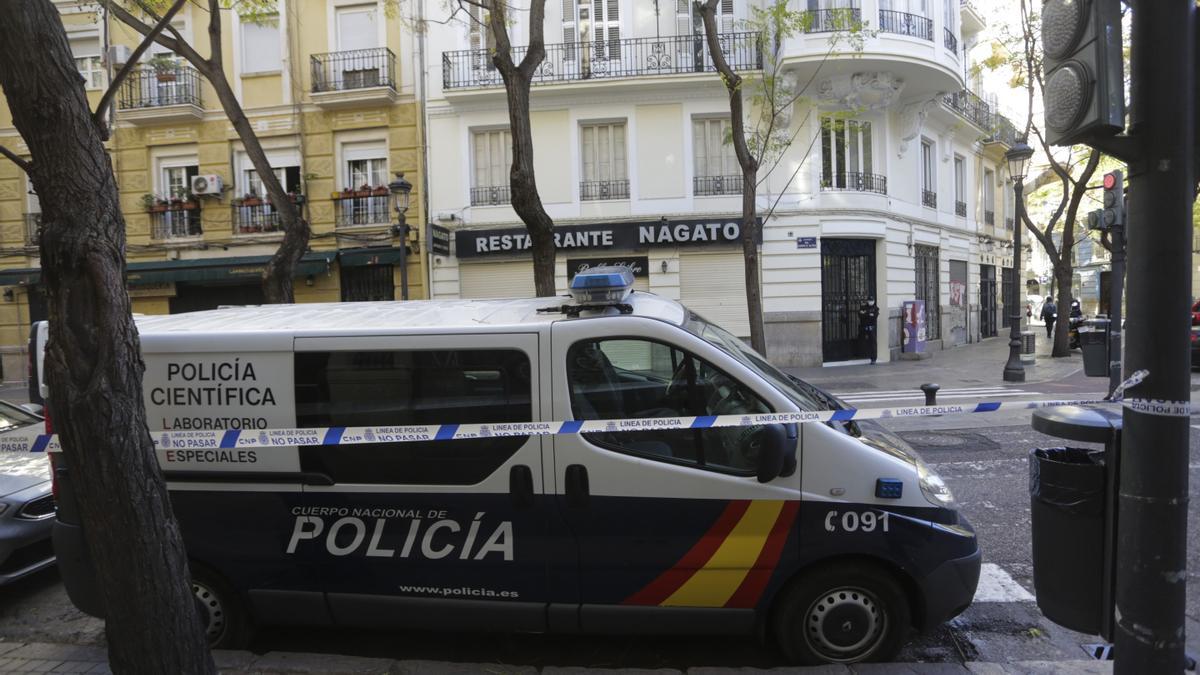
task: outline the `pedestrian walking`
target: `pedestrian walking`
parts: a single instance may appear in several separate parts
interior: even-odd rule
[[[1057,315],[1057,308],[1052,299],[1047,299],[1044,303],[1042,308],[1041,317],[1045,324],[1048,339],[1052,337],[1052,333]]]
[[[866,302],[862,303],[858,311],[860,323],[859,328],[860,333],[859,338],[863,342],[864,350],[869,357],[872,364],[876,363],[877,357],[876,327],[880,309],[873,298],[869,298]]]

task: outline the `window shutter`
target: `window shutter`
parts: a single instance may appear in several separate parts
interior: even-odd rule
[[[695,159],[694,176],[701,177],[709,176],[706,137],[706,122],[703,120],[693,120],[693,143]]]
[[[734,23],[734,17],[733,0],[721,0],[719,8],[719,21],[718,25],[721,33],[729,33],[733,31]]]
[[[593,181],[597,180],[596,173],[596,168],[594,143],[596,127],[592,126],[587,126],[582,128],[581,133],[581,155],[583,163],[583,181]]]
[[[562,20],[563,42],[569,45],[577,42],[576,10],[575,4],[576,0],[562,0]],[[575,57],[575,49],[569,46],[564,49],[563,59],[566,61],[573,61]]]
[[[677,0],[677,35],[682,36],[691,35],[693,31],[692,13],[690,0]]]
[[[613,144],[612,161],[613,165],[612,172],[612,176],[613,180],[625,180],[627,176],[626,171],[625,144],[625,124],[617,124],[612,126],[612,134]]]
[[[619,60],[621,57],[619,0],[608,0],[607,7],[607,17],[606,15],[608,34],[608,58]]]

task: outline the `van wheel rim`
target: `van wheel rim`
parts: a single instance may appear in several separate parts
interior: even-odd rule
[[[202,612],[201,616],[205,622],[205,633],[209,642],[214,643],[222,636],[226,625],[225,614],[218,595],[210,588],[201,583],[193,581],[192,590],[197,604]]]
[[[886,635],[888,621],[886,613],[875,595],[861,588],[853,587],[843,587],[826,592],[813,601],[804,616],[803,636],[810,648],[824,659],[834,662],[850,662],[863,660],[876,650]]]

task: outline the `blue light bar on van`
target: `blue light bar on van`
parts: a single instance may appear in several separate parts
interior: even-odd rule
[[[570,287],[571,294],[578,303],[591,305],[622,303],[632,291],[634,280],[632,272],[627,266],[601,266],[577,273],[571,282]]]

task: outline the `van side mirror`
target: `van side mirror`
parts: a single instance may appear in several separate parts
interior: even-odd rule
[[[785,466],[785,455],[791,450],[794,460],[795,436],[789,442],[789,435],[786,426],[780,423],[762,426],[760,439],[758,457],[757,478],[760,483],[767,483],[778,477],[783,473]]]
[[[43,406],[33,403],[24,403],[19,405],[21,408],[29,412],[39,416],[43,415]]]

